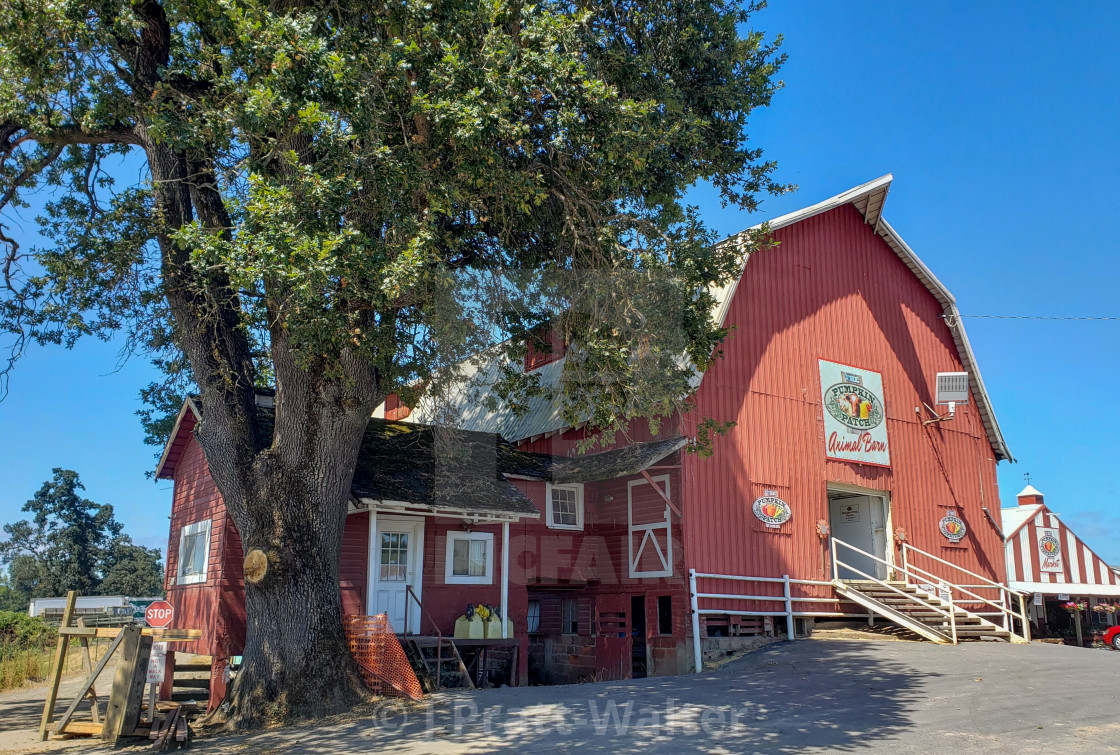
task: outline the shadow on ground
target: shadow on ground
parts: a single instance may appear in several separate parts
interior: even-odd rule
[[[681,752],[718,753],[752,751],[787,754],[812,749],[840,752],[864,749],[871,740],[881,744],[909,726],[909,713],[922,697],[924,684],[937,674],[918,675],[907,664],[884,660],[859,642],[805,642],[771,646],[717,671],[696,675],[596,684],[495,690],[437,695],[422,707],[389,701],[373,717],[323,729],[294,729],[263,734],[238,744],[266,745],[270,751],[313,754],[346,752],[423,753],[468,753],[587,752],[632,753]]]

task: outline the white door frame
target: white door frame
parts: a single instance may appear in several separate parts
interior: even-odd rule
[[[410,583],[417,598],[422,601],[425,519],[420,516],[379,515],[376,509],[370,509],[370,533],[369,537],[366,612],[374,611],[374,596],[378,585],[380,569],[380,542],[378,536],[379,524],[398,524],[417,527],[416,548],[410,548],[410,570],[415,576]],[[418,634],[421,623],[420,609],[411,601],[406,599],[408,606],[407,614],[409,626],[404,629],[406,633]]]
[[[841,483],[827,482],[826,487],[826,498],[829,524],[831,528],[831,499],[833,493],[847,493],[880,498],[884,509],[884,533],[885,559],[891,567],[896,566],[894,547],[892,546],[893,534],[891,495],[888,491]],[[872,535],[874,543],[875,535],[873,528]]]

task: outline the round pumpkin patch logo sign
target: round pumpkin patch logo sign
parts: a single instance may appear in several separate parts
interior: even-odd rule
[[[762,496],[755,500],[752,508],[754,515],[768,527],[777,528],[786,522],[791,518],[791,509],[785,501],[775,496]]]
[[[959,542],[967,533],[967,528],[963,520],[959,518],[956,514],[948,514],[940,520],[939,527],[942,534],[953,543]]]
[[[1055,558],[1060,555],[1061,549],[1059,541],[1051,533],[1046,533],[1039,538],[1039,547],[1043,556],[1047,558]]]

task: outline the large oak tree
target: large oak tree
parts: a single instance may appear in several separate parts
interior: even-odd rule
[[[6,0],[0,7],[0,236],[4,254],[0,317],[13,361],[29,342],[70,343],[82,335],[123,335],[200,395],[204,417],[194,432],[246,547],[267,553],[267,575],[246,589],[248,628],[243,666],[230,692],[232,721],[250,725],[275,715],[313,716],[345,708],[363,692],[343,642],[337,581],[341,536],[356,455],[370,414],[389,392],[438,393],[462,358],[508,348],[514,365],[525,334],[547,320],[571,342],[563,382],[552,389],[567,416],[613,433],[637,416],[666,416],[684,407],[695,370],[707,366],[724,334],[711,320],[711,287],[737,274],[748,243],[718,244],[682,199],[688,187],[705,180],[735,207],[753,209],[758,196],[782,189],[744,130],[752,110],[768,103],[777,86],[778,42],[750,29],[753,6],[734,0],[390,0],[317,3],[297,0]],[[47,243],[32,246],[12,221],[36,191],[46,199],[39,223]],[[510,368],[500,387],[511,403],[541,388]],[[263,423],[254,408],[255,388],[267,385],[276,388],[275,415]]]

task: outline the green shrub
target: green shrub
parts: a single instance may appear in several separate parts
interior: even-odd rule
[[[45,648],[51,645],[56,638],[56,629],[39,617],[32,617],[23,613],[7,611],[0,611],[0,654],[4,653],[3,648],[37,649]]]

